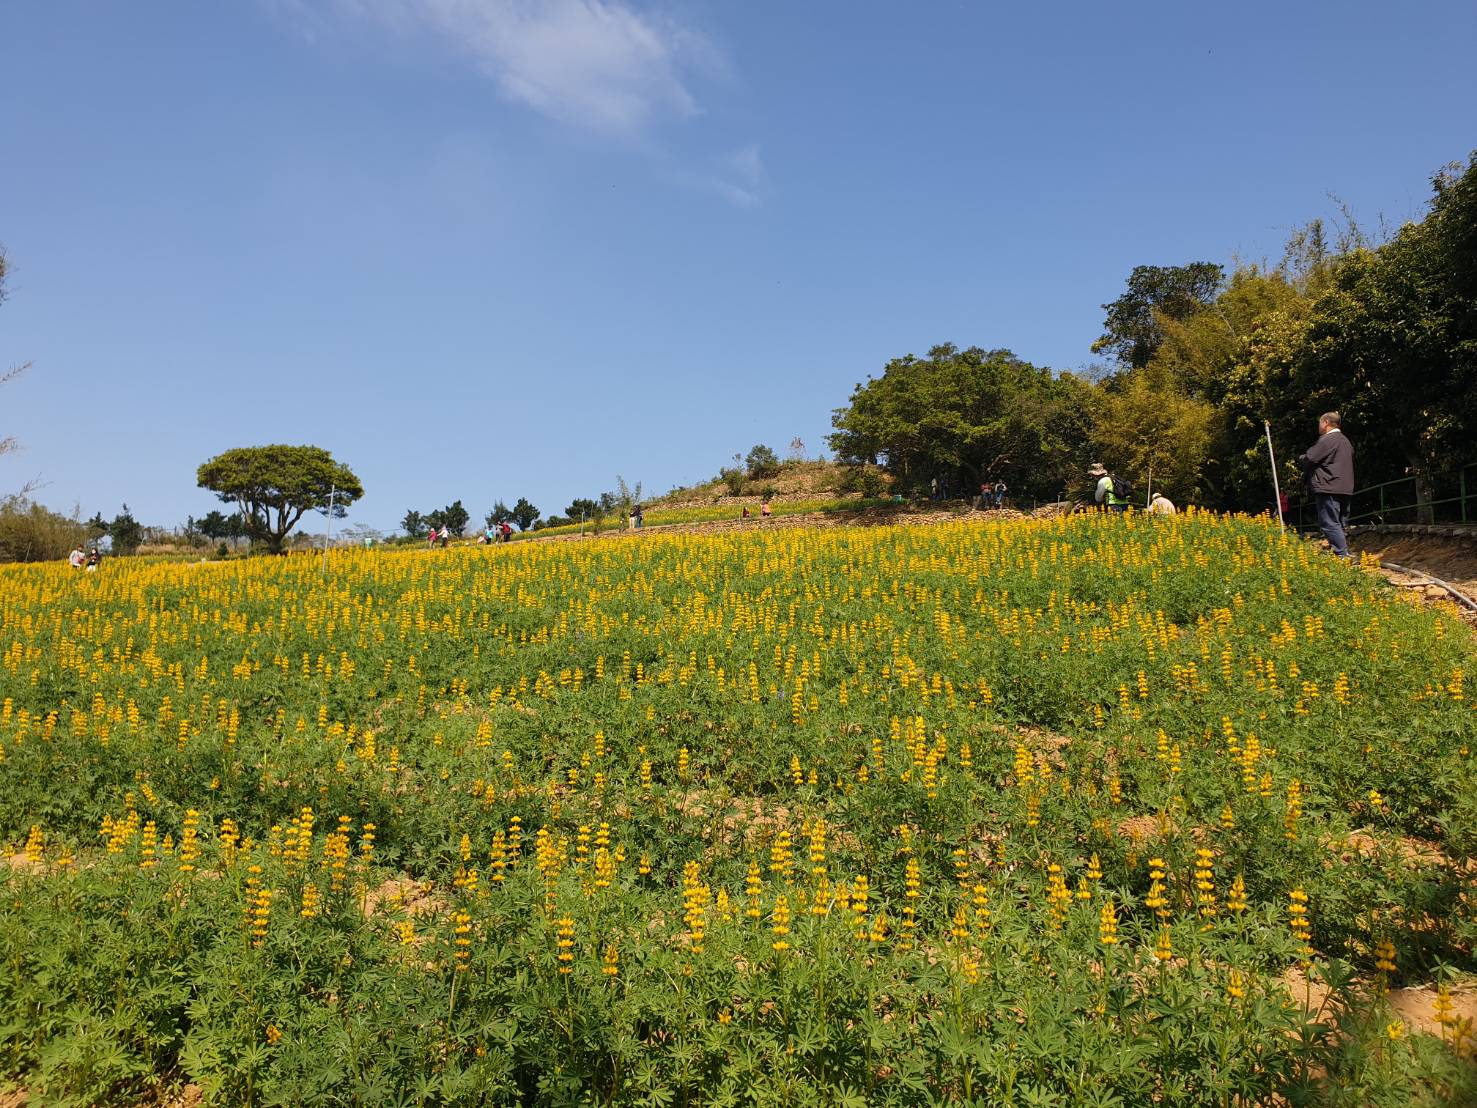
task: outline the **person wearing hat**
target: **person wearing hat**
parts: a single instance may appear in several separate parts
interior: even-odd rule
[[[1126,512],[1129,505],[1128,496],[1119,496],[1115,490],[1115,480],[1111,473],[1099,462],[1095,462],[1088,469],[1088,476],[1098,479],[1094,493],[1094,501],[1106,510],[1121,514]]]
[[[1167,516],[1176,514],[1177,510],[1175,505],[1161,492],[1155,492],[1147,510],[1149,514]]]

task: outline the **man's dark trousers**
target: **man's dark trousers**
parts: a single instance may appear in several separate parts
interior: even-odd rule
[[[1350,497],[1342,494],[1324,493],[1314,493],[1319,527],[1334,553],[1341,557],[1351,557],[1347,544],[1346,531],[1348,523]]]

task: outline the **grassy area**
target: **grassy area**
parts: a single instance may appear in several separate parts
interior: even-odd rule
[[[87,577],[53,566],[0,568],[0,832],[16,855],[0,880],[0,1072],[44,1103],[121,1103],[191,1079],[212,1103],[847,1104],[1472,1104],[1471,1029],[1450,1008],[1428,1035],[1386,1003],[1383,989],[1470,972],[1477,921],[1468,870],[1477,851],[1472,636],[1453,615],[1415,606],[1380,581],[1260,522],[1190,514],[1168,520],[1095,516],[1011,523],[652,534],[639,543],[522,544],[485,551],[331,551],[326,581],[316,559],[260,559],[189,565],[118,560]],[[1285,984],[1292,972],[1329,991],[1310,1020]]]

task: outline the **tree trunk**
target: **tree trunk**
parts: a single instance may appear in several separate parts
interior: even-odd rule
[[[1425,461],[1417,451],[1407,451],[1407,458],[1416,493],[1417,523],[1429,525],[1435,522],[1432,502],[1435,498],[1433,487]]]

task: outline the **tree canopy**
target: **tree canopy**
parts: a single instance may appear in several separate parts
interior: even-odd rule
[[[881,376],[857,386],[847,407],[835,411],[830,445],[840,461],[854,463],[885,461],[886,468],[906,486],[920,487],[936,476],[955,476],[970,487],[988,476],[1003,477],[1020,496],[1053,499],[1078,467],[1091,427],[1090,386],[1077,377],[1034,366],[1006,350],[960,349],[947,343],[931,349],[926,359],[911,355],[888,362]]]
[[[540,515],[539,510],[526,497],[520,497],[512,508],[512,518],[521,531],[528,531]]]
[[[1163,319],[1182,320],[1211,302],[1224,277],[1222,266],[1209,262],[1195,262],[1186,265],[1166,267],[1146,265],[1135,266],[1128,279],[1126,291],[1115,300],[1103,306],[1106,312],[1103,335],[1091,347],[1095,353],[1110,353],[1125,367],[1140,368],[1147,364],[1163,340]]]
[[[281,551],[285,538],[308,511],[328,511],[332,494],[334,515],[342,518],[348,505],[365,495],[360,481],[347,466],[335,461],[327,450],[312,446],[273,445],[232,449],[202,464],[197,471],[197,485],[215,492],[223,502],[236,504],[251,538],[274,552]]]

